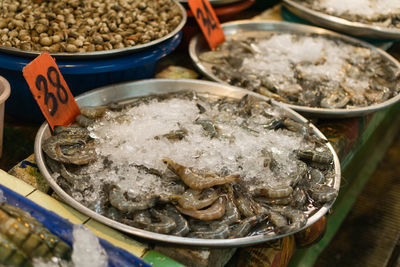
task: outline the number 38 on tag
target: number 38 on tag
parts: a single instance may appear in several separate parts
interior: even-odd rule
[[[79,108],[75,101],[73,96],[70,91],[55,62],[51,55],[46,52],[39,56],[23,68],[23,75],[29,86],[32,93],[48,123],[52,129],[57,125],[68,125],[74,121],[76,116],[80,113]]]

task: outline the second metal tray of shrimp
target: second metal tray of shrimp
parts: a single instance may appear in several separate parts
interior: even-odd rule
[[[321,218],[330,208],[333,203],[327,203],[309,217],[305,226],[295,231],[279,235],[269,236],[259,235],[240,238],[226,239],[206,239],[183,237],[161,234],[156,233],[129,226],[113,220],[97,213],[81,204],[69,195],[57,184],[45,162],[44,158],[44,154],[41,148],[43,141],[51,135],[48,123],[44,123],[40,128],[36,136],[34,150],[37,163],[40,171],[54,191],[68,204],[84,214],[104,224],[129,234],[152,241],[163,242],[174,244],[201,247],[232,247],[247,246],[260,243],[271,240],[281,238],[301,230],[311,225]],[[161,94],[186,90],[194,91],[198,93],[206,93],[217,96],[224,97],[240,98],[247,94],[253,95],[262,99],[268,100],[268,98],[262,96],[251,92],[247,90],[212,82],[197,80],[152,79],[133,82],[125,83],[104,87],[87,92],[77,97],[76,100],[79,106],[91,106],[104,105],[112,102],[116,102],[140,96],[144,96],[154,94]],[[272,100],[272,105],[280,107],[284,110],[287,116],[301,123],[309,123],[316,135],[326,140],[325,136],[314,126],[306,119],[294,111]],[[333,188],[339,190],[341,177],[339,160],[331,144],[326,143],[333,156],[334,172],[334,177],[332,183]]]
[[[371,49],[376,51],[393,64],[400,70],[400,63],[394,58],[383,50],[361,40],[354,38],[328,30],[317,27],[294,23],[284,22],[269,22],[261,21],[257,22],[251,21],[241,21],[222,24],[222,27],[225,34],[227,36],[242,32],[274,32],[300,34],[317,34],[323,36],[327,36],[331,38],[336,38],[355,45]],[[363,107],[357,107],[350,109],[335,109],[310,107],[284,103],[283,104],[305,115],[312,117],[339,118],[352,117],[361,116],[387,107],[400,101],[400,94],[381,103]],[[189,45],[189,53],[191,58],[195,65],[205,76],[211,80],[226,84],[226,82],[214,75],[211,68],[211,64],[205,63],[199,59],[199,55],[203,52],[210,50],[203,36],[199,34],[192,38]]]

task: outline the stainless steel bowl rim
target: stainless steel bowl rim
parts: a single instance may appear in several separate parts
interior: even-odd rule
[[[118,56],[126,54],[134,54],[157,45],[171,38],[180,32],[186,23],[187,19],[187,14],[185,8],[176,0],[170,0],[177,5],[180,10],[182,18],[180,22],[176,28],[172,31],[166,35],[162,37],[147,43],[142,44],[124,48],[115,49],[99,51],[76,53],[58,52],[49,54],[58,59],[68,60],[85,59],[94,59]],[[12,47],[0,46],[0,52],[3,53],[17,56],[28,57],[35,57],[44,52],[42,51],[27,51],[20,49]]]
[[[400,29],[384,27],[357,22],[353,22],[346,19],[331,15],[326,14],[322,12],[314,10],[297,2],[290,0],[282,0],[284,6],[297,15],[302,18],[310,21],[321,26],[329,27],[333,29],[341,31],[351,35],[363,37],[387,39],[400,39]]]
[[[271,236],[258,235],[256,236],[230,239],[205,239],[182,237],[155,233],[126,225],[103,216],[84,206],[69,195],[58,185],[51,175],[44,161],[44,154],[41,149],[43,139],[50,135],[49,125],[45,122],[40,127],[35,138],[34,155],[40,171],[46,180],[56,193],[68,204],[84,214],[102,223],[111,227],[133,235],[153,241],[166,242],[181,245],[204,247],[235,247],[251,245],[280,238],[292,234],[305,228],[313,224],[325,214],[330,208],[333,203],[327,203],[319,209],[316,213],[309,217],[306,225],[300,229],[286,234]],[[113,100],[117,101],[133,97],[136,95],[123,96],[118,94],[124,91],[135,94],[141,95],[145,92],[156,93],[163,93],[181,91],[190,89],[198,92],[209,93],[213,95],[226,95],[234,97],[240,97],[246,94],[250,94],[265,100],[269,100],[268,98],[248,91],[243,89],[208,81],[194,80],[153,79],[131,82],[102,87],[85,93],[75,98],[79,106],[89,106],[91,101],[98,101],[90,105],[106,104]],[[341,175],[340,165],[338,157],[330,143],[326,143],[333,156],[333,162],[335,175],[333,183],[333,188],[339,190]],[[287,112],[287,115],[300,122],[309,123],[308,120],[292,110],[272,100],[272,105],[280,107]],[[315,134],[321,138],[326,139],[325,137],[314,125],[310,124]]]
[[[393,57],[383,50],[361,40],[348,36],[325,29],[313,26],[289,22],[277,22],[255,21],[241,21],[239,22],[233,22],[225,23],[221,25],[226,35],[232,34],[238,31],[246,30],[251,31],[272,31],[294,33],[313,33],[321,35],[325,35],[343,40],[352,44],[359,45],[376,51],[400,69],[400,63]],[[291,104],[280,102],[282,104],[308,116],[331,118],[343,118],[354,117],[368,114],[387,107],[400,101],[400,93],[384,102],[364,107],[358,107],[350,109],[334,109],[310,107]],[[228,84],[216,76],[202,63],[198,56],[199,51],[203,47],[199,47],[204,39],[202,35],[198,34],[191,39],[189,45],[189,54],[196,68],[208,78],[214,81],[226,84]]]

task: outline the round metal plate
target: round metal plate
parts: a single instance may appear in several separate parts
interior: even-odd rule
[[[322,13],[322,12],[313,10],[295,1],[289,0],[283,0],[284,6],[288,8],[291,12],[302,18],[311,22],[316,25],[349,34],[349,35],[377,39],[400,39],[400,29],[383,27],[357,22],[353,22],[345,19],[330,15]]]
[[[69,195],[59,186],[51,175],[50,171],[44,160],[44,155],[41,148],[43,141],[51,135],[48,124],[44,123],[40,128],[36,136],[34,149],[36,161],[40,171],[54,191],[68,204],[84,214],[102,223],[114,228],[133,235],[153,241],[164,242],[183,245],[206,247],[234,247],[251,245],[283,237],[295,233],[294,231],[286,234],[273,236],[265,236],[261,235],[248,237],[229,239],[204,239],[183,237],[154,233],[126,225],[113,220],[99,214],[89,209],[78,202]],[[212,82],[195,80],[152,79],[135,82],[125,83],[104,87],[90,91],[75,98],[79,106],[92,106],[103,105],[115,101],[120,101],[134,97],[155,94],[161,94],[186,90],[190,90],[200,93],[207,93],[218,96],[224,96],[236,98],[240,98],[247,94],[253,95],[262,99],[268,100],[269,99],[246,90]],[[327,146],[333,155],[333,161],[335,175],[331,185],[337,190],[339,190],[341,176],[340,171],[340,164],[337,156],[332,146],[328,142]],[[331,208],[332,203],[327,203],[308,219],[307,224],[302,228],[297,230],[299,231],[309,226],[314,223],[324,215]],[[283,108],[289,117],[299,122],[309,123],[305,118],[292,110],[276,102],[272,101],[273,105]],[[314,126],[310,124],[315,134],[321,138],[326,139],[322,133]]]
[[[283,22],[267,22],[261,21],[257,22],[251,21],[243,21],[241,22],[226,23],[221,25],[226,36],[232,35],[240,32],[265,31],[288,33],[296,34],[297,33],[310,33],[328,36],[332,38],[336,38],[352,44],[368,48],[376,51],[400,69],[400,63],[394,58],[384,51],[366,42],[350,37],[317,27],[309,26],[302,24]],[[384,102],[370,106],[348,109],[333,109],[309,107],[283,103],[285,105],[301,113],[309,116],[318,117],[338,118],[359,116],[367,114],[389,106],[399,101],[400,101],[400,94]],[[202,35],[197,35],[191,39],[189,46],[189,54],[196,67],[207,77],[211,80],[226,84],[226,82],[214,75],[211,69],[211,64],[203,62],[198,57],[201,53],[210,50],[206,42]]]
[[[180,3],[175,0],[171,0],[179,9],[182,17],[181,21],[178,25],[173,31],[162,37],[147,43],[120,49],[113,49],[109,50],[88,52],[78,53],[66,53],[68,52],[50,53],[50,54],[57,59],[69,60],[86,59],[90,59],[103,58],[123,55],[126,54],[132,54],[141,51],[145,49],[156,45],[171,38],[180,32],[184,26],[186,22],[187,18],[187,14],[185,9]],[[0,52],[6,54],[16,55],[17,56],[34,58],[44,52],[42,51],[27,51],[12,47],[0,46]]]

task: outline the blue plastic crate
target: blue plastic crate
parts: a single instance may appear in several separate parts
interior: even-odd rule
[[[73,224],[53,212],[49,211],[26,198],[5,187],[0,184],[0,190],[3,191],[7,203],[20,208],[28,212],[47,228],[51,232],[56,235],[72,247],[73,235]],[[108,267],[124,267],[128,266],[151,267],[151,265],[120,248],[114,246],[106,240],[99,238],[99,241],[102,247],[106,250],[108,257]]]

